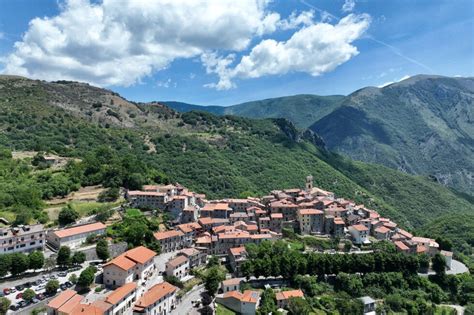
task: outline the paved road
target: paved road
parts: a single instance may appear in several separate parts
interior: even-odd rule
[[[201,300],[201,293],[204,292],[204,286],[200,285],[194,288],[184,296],[178,304],[176,309],[173,310],[170,315],[190,315],[199,314],[196,308],[193,307],[192,301],[199,300]]]
[[[461,262],[453,259],[451,265],[451,269],[446,271],[446,274],[451,275],[466,273],[470,272],[469,271],[469,270],[466,265],[465,265]],[[427,273],[419,273],[420,276],[425,276],[425,277],[429,275],[434,275],[435,273],[434,271],[430,271]]]

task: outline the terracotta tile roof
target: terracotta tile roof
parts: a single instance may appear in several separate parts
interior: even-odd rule
[[[74,296],[77,295],[77,292],[73,290],[67,289],[59,294],[58,296],[54,298],[47,304],[49,308],[57,309]]]
[[[297,212],[299,212],[299,214],[304,215],[318,215],[323,214],[323,211],[315,209],[301,209]]]
[[[270,218],[273,219],[281,219],[283,218],[283,214],[281,213],[272,213],[271,215],[270,213]]]
[[[409,247],[404,244],[403,242],[399,241],[395,241],[394,244],[397,248],[403,251],[405,251],[409,250]]]
[[[134,267],[138,263],[143,264],[153,258],[156,254],[155,252],[143,246],[139,246],[124,253],[118,256],[110,261],[103,266],[105,267],[111,265],[115,265],[123,270],[127,271]]]
[[[105,227],[107,226],[100,222],[78,226],[73,227],[53,232],[58,238],[62,238],[80,234],[97,231],[107,228]]]
[[[426,247],[421,245],[417,245],[417,253],[424,253],[428,251]]]
[[[367,231],[368,231],[368,228],[361,224],[356,224],[358,225],[353,225],[350,227],[360,232]]]
[[[184,255],[189,257],[190,256],[191,256],[201,253],[200,251],[194,248],[184,248],[186,249],[182,249],[178,254],[184,254]]]
[[[99,303],[96,303],[97,301],[89,305],[85,304],[79,304],[68,314],[71,315],[101,315],[105,314],[104,310],[100,307],[99,308]]]
[[[223,298],[233,298],[238,300],[241,302],[253,303],[257,303],[259,298],[259,294],[257,291],[247,290],[243,292],[245,293],[241,293],[238,291],[234,291],[226,292],[223,296]]]
[[[401,229],[399,229],[398,232],[400,234],[408,239],[410,239],[414,236],[412,234],[405,230]]]
[[[72,312],[75,307],[79,305],[83,298],[81,295],[75,295],[72,297],[62,305],[62,306],[58,308],[58,313],[63,313],[68,314]]]
[[[198,237],[196,240],[196,244],[204,244],[211,243],[212,241],[211,237],[209,236],[201,236],[203,237]]]
[[[224,233],[218,234],[218,238],[221,239],[231,239],[244,238],[248,238],[251,236],[248,232],[242,231],[238,231],[236,232]]]
[[[174,258],[172,259],[167,262],[167,266],[171,266],[171,267],[175,268],[181,265],[182,264],[186,263],[188,260],[189,259],[185,256],[181,256],[181,255]]]
[[[391,231],[391,230],[384,226],[381,226],[376,229],[374,231],[378,233],[385,234]]]
[[[170,231],[158,232],[154,233],[154,237],[158,240],[161,240],[174,237],[180,237],[184,235],[181,231],[172,230],[168,230]]]
[[[271,239],[272,237],[272,235],[270,234],[254,234],[249,236],[251,237],[249,238],[254,239]]]
[[[143,246],[139,246],[132,249],[131,249],[124,253],[126,257],[132,260],[141,264],[145,263],[151,259],[156,256],[156,252],[153,251]]]
[[[158,284],[157,284],[152,287],[137,301],[136,306],[140,307],[145,308],[153,304],[157,301],[169,294],[170,294],[176,291],[177,289],[176,287],[167,282],[163,282]]]
[[[298,289],[299,290],[284,291],[276,293],[276,299],[279,300],[285,300],[294,297],[304,297],[304,295],[302,291]]]
[[[212,218],[208,217],[203,217],[199,219],[199,223],[202,225],[207,225],[212,224],[213,220]]]
[[[244,246],[240,246],[242,247],[238,247],[230,248],[230,250],[231,254],[235,256],[241,255],[242,253],[246,253],[246,250]]]
[[[393,229],[397,227],[397,224],[393,222],[385,222],[383,225],[388,228]]]
[[[94,308],[91,310],[95,311],[95,309],[99,309],[96,311],[102,310],[105,314],[106,312],[106,311],[114,307],[114,305],[102,300],[97,300],[90,304]],[[77,309],[76,307],[75,311]],[[88,314],[90,313],[85,313]],[[99,314],[101,313],[96,313]]]
[[[119,302],[125,297],[136,289],[137,286],[135,282],[130,282],[132,283],[127,283],[120,287],[115,290],[106,297],[105,301],[113,305],[115,305]]]
[[[232,278],[224,280],[223,279],[222,283],[224,286],[235,285],[239,285],[243,280],[243,278]]]
[[[132,197],[137,196],[152,196],[163,197],[167,194],[166,193],[153,191],[129,191],[128,190],[127,195]]]
[[[122,254],[113,259],[105,264],[104,265],[103,267],[107,267],[108,266],[113,265],[120,268],[121,269],[127,271],[134,267],[136,264],[136,263],[128,258],[123,254]]]

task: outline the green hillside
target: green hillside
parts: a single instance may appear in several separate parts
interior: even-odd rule
[[[414,174],[432,175],[442,183],[473,195],[474,191],[474,184],[472,180],[474,173],[474,78],[457,78],[417,76],[383,88],[366,88],[353,93],[344,100],[343,105],[314,124],[311,129],[322,136],[329,148],[358,160],[377,163]]]
[[[225,107],[221,106],[202,106],[176,102],[161,102],[180,112],[186,112],[195,110],[204,111],[220,115],[233,115],[251,118],[285,118],[293,122],[299,128],[306,128],[318,120],[335,110],[340,104],[344,97],[339,95],[329,96],[305,95],[290,96],[254,101]]]
[[[138,104],[127,101],[110,91],[70,82],[49,83],[22,79],[2,78],[0,82],[0,146],[18,150],[52,151],[60,155],[80,158],[82,162],[72,163],[63,174],[71,183],[85,185],[101,184],[111,187],[121,186],[135,189],[142,184],[154,182],[176,181],[198,192],[206,193],[209,198],[232,197],[267,194],[269,190],[302,186],[305,176],[313,174],[316,185],[335,192],[339,196],[355,200],[377,210],[408,228],[421,226],[432,221],[439,213],[472,213],[473,204],[444,187],[425,178],[411,176],[382,167],[350,161],[314,145],[320,143],[317,137],[309,132],[301,133],[288,120],[255,120],[231,116],[217,116],[203,112],[177,113],[159,104]]]

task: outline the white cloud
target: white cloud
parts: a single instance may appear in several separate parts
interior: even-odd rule
[[[61,14],[50,18],[36,18],[30,21],[29,27],[21,41],[15,43],[14,52],[6,57],[4,72],[49,80],[68,79],[84,81],[100,85],[130,85],[136,83],[143,77],[165,68],[175,59],[196,57],[209,50],[217,50],[240,51],[247,48],[251,40],[256,36],[274,32],[280,19],[279,14],[267,10],[268,0],[220,0],[198,1],[173,0],[137,1],[125,1],[105,0],[98,4],[92,4],[87,0],[70,0],[60,6]]]
[[[279,27],[280,28],[284,30],[293,29],[300,27],[301,25],[306,26],[313,24],[314,12],[314,11],[310,10],[312,11],[304,11],[298,15],[294,12],[290,15],[288,19],[282,20],[277,23]]]
[[[348,12],[352,12],[355,6],[355,0],[345,0],[345,1],[342,7],[342,11],[347,13]]]
[[[410,75],[406,75],[397,80],[391,81],[386,82],[376,87],[381,88],[382,88],[392,84],[395,83],[397,83],[407,79],[411,77]]]
[[[219,57],[214,53],[202,59],[208,73],[216,73],[219,77],[218,83],[212,83],[205,86],[221,89],[228,89],[234,87],[233,79],[238,78],[242,79],[257,78],[268,75],[279,75],[294,71],[308,73],[313,76],[317,76],[334,69],[358,54],[357,48],[350,43],[359,38],[368,29],[370,22],[370,18],[367,14],[357,15],[351,14],[341,19],[337,24],[333,25],[326,23],[316,23],[298,30],[286,41],[276,41],[272,39],[263,40],[251,49],[250,53],[242,57],[239,63],[232,68],[229,68],[236,56]]]

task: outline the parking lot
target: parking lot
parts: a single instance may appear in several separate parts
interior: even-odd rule
[[[45,273],[31,277],[7,282],[0,285],[0,294],[7,298],[11,301],[11,304],[9,313],[15,313],[27,307],[30,308],[47,298],[52,297],[45,294],[45,288],[48,281],[53,279],[58,280],[60,287],[57,292],[58,293],[74,286],[69,280],[69,277],[74,273],[78,278],[82,271],[86,266],[83,267],[78,267],[64,271],[58,271],[47,273]],[[35,293],[35,297],[29,302],[25,301],[22,296],[26,289],[32,289]]]

